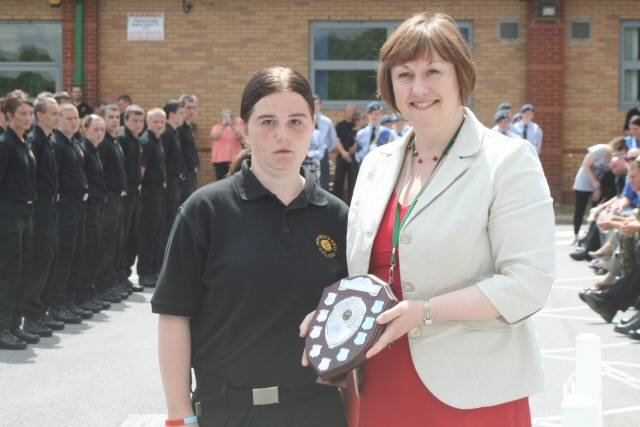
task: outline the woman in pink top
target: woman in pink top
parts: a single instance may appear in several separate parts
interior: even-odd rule
[[[222,122],[214,124],[211,130],[211,161],[214,167],[216,176],[216,180],[220,180],[226,176],[231,162],[242,149],[242,135],[234,118],[229,110],[223,110],[222,115]]]

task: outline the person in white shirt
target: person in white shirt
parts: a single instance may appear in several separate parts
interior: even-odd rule
[[[520,136],[520,137],[532,143],[535,148],[538,155],[540,155],[542,146],[543,136],[542,130],[538,124],[533,121],[535,107],[531,104],[526,104],[521,107],[522,120],[513,126]]]

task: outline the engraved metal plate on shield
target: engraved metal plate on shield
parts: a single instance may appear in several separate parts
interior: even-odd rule
[[[317,317],[317,321],[319,322],[325,322],[328,316],[329,312],[330,311],[322,309],[324,310],[320,310],[318,315]]]
[[[322,359],[318,367],[320,369],[318,370],[324,371],[328,369],[330,364],[331,360],[330,358],[322,358]]]
[[[320,352],[322,348],[322,345],[313,345],[311,350],[309,353],[310,357],[312,357],[314,358],[320,355]]]
[[[331,305],[334,303],[337,296],[337,294],[332,292],[330,292],[329,294],[328,292],[326,299],[325,297],[324,304],[327,305]]]
[[[358,333],[354,341],[355,344],[359,346],[364,344],[365,341],[367,336],[367,333],[362,332],[358,332]]]
[[[341,348],[336,358],[339,362],[344,362],[347,358],[349,353],[349,349],[347,348]]]
[[[366,317],[362,325],[362,329],[366,331],[371,329],[373,327],[375,318],[371,317]]]
[[[366,313],[367,307],[363,300],[359,297],[352,296],[338,302],[330,313],[325,329],[325,336],[328,346],[332,349],[343,344],[350,339],[358,331]]]
[[[382,288],[382,286],[374,284],[370,278],[364,277],[358,277],[350,279],[347,278],[340,281],[339,290],[353,290],[366,293],[376,297]]]
[[[309,334],[312,339],[315,339],[319,337],[321,333],[322,329],[322,327],[318,326],[314,326]]]
[[[381,300],[376,300],[373,305],[371,311],[375,314],[381,312],[384,305],[384,302]]]

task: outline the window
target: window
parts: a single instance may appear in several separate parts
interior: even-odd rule
[[[62,28],[61,23],[34,21],[0,21],[0,95],[15,89],[21,89],[33,96],[44,90],[54,92],[61,88],[62,74],[61,70],[62,58]]]
[[[379,51],[385,41],[401,22],[315,22],[311,23],[310,48],[310,81],[314,90],[322,100],[325,108],[341,108],[349,101],[354,102],[360,109],[376,98],[376,70],[378,65]],[[472,47],[473,34],[471,22],[459,22],[462,34]]]
[[[572,42],[591,42],[591,20],[572,20],[570,29],[571,39]]]
[[[515,21],[503,21],[499,23],[499,31],[498,37],[500,41],[508,43],[509,42],[517,42],[519,38],[519,22]]]
[[[621,28],[621,50],[620,91],[620,103],[622,107],[633,107],[640,103],[640,22],[623,22]]]

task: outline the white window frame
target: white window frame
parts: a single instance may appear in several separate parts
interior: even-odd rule
[[[640,30],[640,21],[621,21],[620,30],[620,62],[619,85],[619,104],[621,108],[632,108],[640,104],[640,99],[636,100],[624,100],[624,75],[626,70],[640,70],[640,59],[634,60],[624,60],[624,31],[628,28],[636,28]]]
[[[315,92],[316,84],[316,71],[335,70],[368,70],[375,71],[378,66],[379,60],[315,60],[314,34],[320,29],[345,28],[356,28],[360,29],[379,28],[387,28],[387,37],[403,22],[399,21],[314,21],[310,23],[309,34],[309,80],[312,88]],[[376,99],[364,100],[338,100],[322,99],[323,108],[330,109],[343,109],[348,102],[353,103],[357,108],[362,109]],[[468,28],[469,32],[469,44],[472,50],[474,45],[474,34],[472,21],[458,21],[458,26]]]
[[[63,63],[62,59],[63,55],[62,24],[60,21],[45,21],[23,20],[0,20],[0,25],[7,24],[21,24],[28,25],[32,23],[45,24],[53,24],[59,26],[61,35],[60,44],[60,57],[54,58],[54,62],[6,62],[0,61],[0,72],[4,71],[11,72],[49,72],[54,77],[55,85],[55,91],[61,91],[63,87]]]

